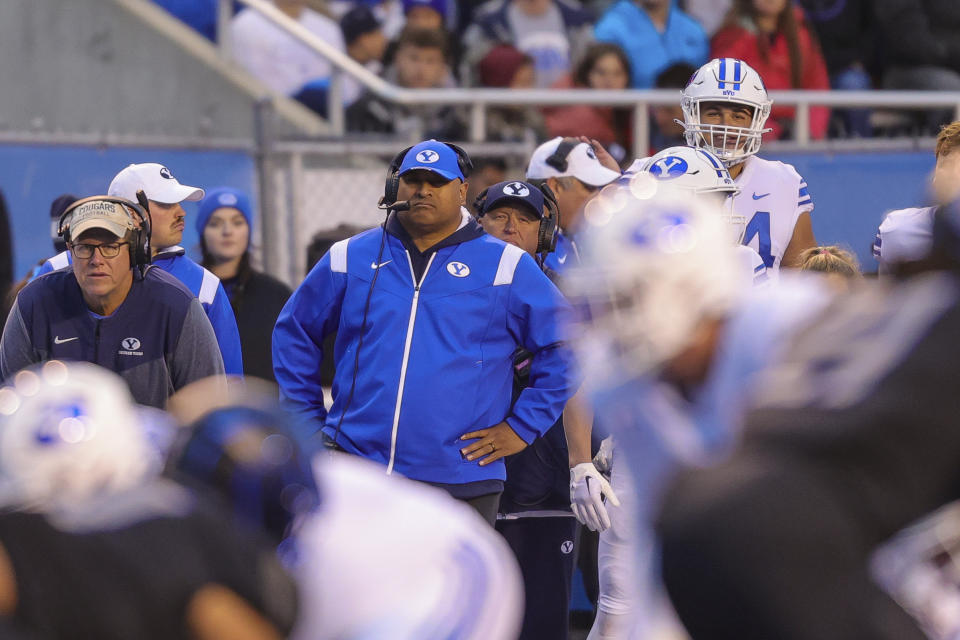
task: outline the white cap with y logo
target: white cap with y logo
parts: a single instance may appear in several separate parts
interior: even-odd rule
[[[526,180],[544,180],[551,177],[559,177],[572,176],[584,183],[596,187],[605,186],[620,177],[620,173],[607,168],[601,164],[590,144],[583,142],[570,141],[561,137],[557,137],[540,145],[532,154],[526,174]],[[562,144],[566,144],[566,150],[560,149]]]
[[[138,190],[143,190],[148,199],[157,202],[167,204],[179,203],[183,201],[197,201],[203,198],[205,190],[192,186],[182,185],[165,166],[157,163],[142,163],[128,165],[114,177],[109,186],[108,195],[120,197],[137,202],[136,194]]]

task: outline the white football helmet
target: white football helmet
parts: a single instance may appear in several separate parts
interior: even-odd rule
[[[124,381],[106,369],[84,362],[63,362],[54,360],[16,373],[12,385],[0,388],[0,490],[3,502],[25,508],[44,511],[56,506],[132,487],[159,469],[157,455],[141,422],[137,407]]]
[[[681,106],[684,116],[685,137],[688,145],[710,150],[728,167],[736,165],[760,150],[762,133],[769,131],[764,126],[770,114],[772,102],[758,73],[744,61],[731,58],[712,59],[705,64],[693,75],[682,93]],[[702,104],[712,102],[725,102],[745,105],[752,108],[753,116],[749,127],[703,124],[701,120]]]
[[[600,387],[628,376],[644,375],[660,367],[686,346],[703,318],[725,316],[743,290],[721,217],[709,201],[689,197],[689,193],[676,190],[663,191],[647,199],[638,198],[622,187],[605,198],[603,193],[588,205],[585,229],[578,239],[582,264],[567,275],[564,288],[576,312],[571,337],[586,378]]]
[[[747,222],[746,217],[733,212],[733,199],[741,190],[731,177],[729,171],[719,159],[709,151],[692,147],[677,146],[665,149],[644,161],[639,170],[661,184],[703,197],[720,207],[722,217],[732,228],[732,238],[735,244],[741,244]],[[645,179],[638,173],[630,179],[630,186],[639,185],[634,194],[642,198],[642,193],[649,190],[646,186],[638,184]]]

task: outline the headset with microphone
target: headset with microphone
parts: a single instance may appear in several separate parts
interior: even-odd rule
[[[546,214],[541,213],[538,228],[536,253],[542,266],[547,254],[556,250],[560,225],[560,214],[558,202],[552,189],[545,182],[538,185],[527,183],[529,185],[540,190],[544,197],[544,203],[547,210]],[[473,206],[479,218],[484,215],[483,209],[489,196],[489,188],[482,191],[474,201]]]
[[[152,222],[149,210],[149,203],[144,192],[140,189],[137,193],[138,204],[124,198],[109,196],[93,196],[78,200],[64,210],[59,219],[57,227],[57,231],[66,243],[71,243],[73,239],[70,229],[70,223],[74,212],[85,204],[93,202],[107,202],[121,205],[121,209],[125,212],[131,223],[132,245],[130,253],[130,268],[137,268],[142,278],[145,274],[152,260],[151,240],[152,228]]]
[[[387,235],[386,226],[391,213],[410,210],[409,201],[398,201],[400,182],[399,170],[408,152],[416,145],[412,145],[402,150],[390,161],[383,196],[379,199],[378,208],[387,212],[381,227],[381,239],[375,264],[381,265]],[[352,402],[358,375],[360,353],[364,338],[370,304],[376,281],[381,270],[379,267],[374,269],[364,307],[355,356],[352,380],[348,394],[336,426],[334,436],[329,446],[336,448],[340,447],[337,443],[343,420]],[[466,181],[473,169],[473,164],[465,150],[454,144],[445,142],[444,144],[456,153],[458,168]]]

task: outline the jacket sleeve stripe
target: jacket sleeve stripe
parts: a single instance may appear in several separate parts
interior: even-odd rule
[[[203,276],[199,292],[197,296],[201,304],[208,305],[212,304],[220,283],[219,278],[209,271],[204,268]]]
[[[503,250],[493,284],[495,286],[504,285],[508,285],[512,283],[517,265],[524,254],[523,250],[513,245],[506,245]]]
[[[331,271],[337,273],[347,273],[347,250],[348,240],[346,239],[337,242],[331,246],[329,251],[330,255],[330,259]]]
[[[62,268],[66,267],[70,265],[69,255],[66,251],[52,257],[49,261],[54,270],[58,270]]]

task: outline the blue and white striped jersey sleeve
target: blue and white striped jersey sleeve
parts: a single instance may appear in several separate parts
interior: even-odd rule
[[[804,208],[813,209],[813,204],[812,199],[809,193],[807,183],[801,178],[798,196],[798,208]]]

